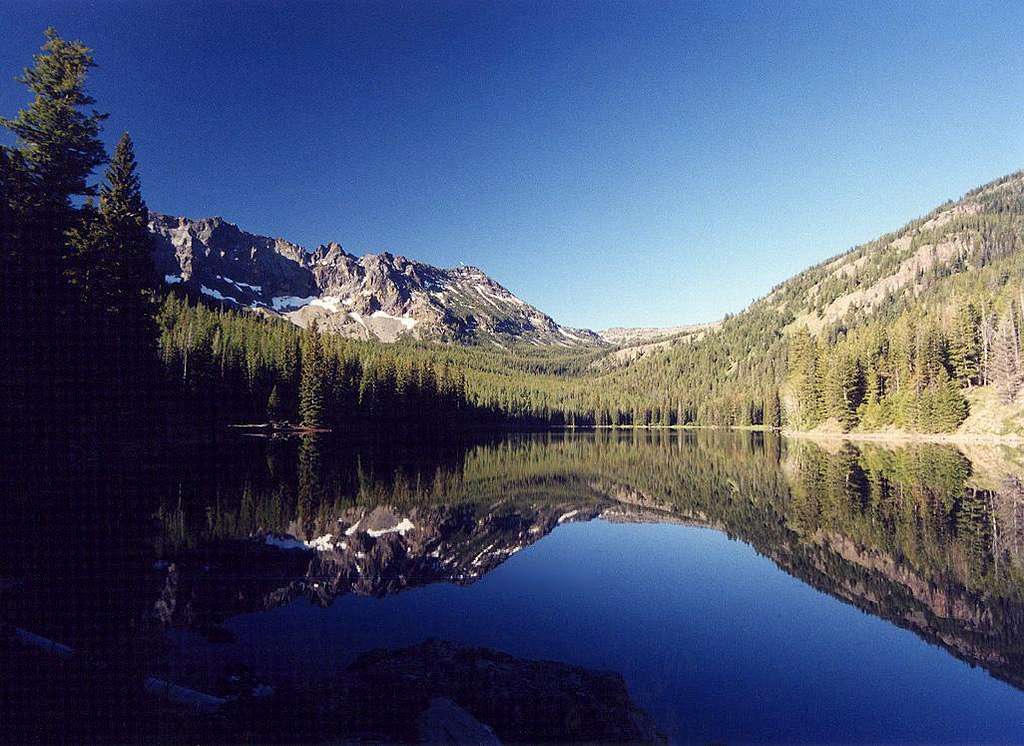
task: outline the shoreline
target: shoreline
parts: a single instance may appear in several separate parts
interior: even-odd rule
[[[726,430],[752,432],[772,432],[788,438],[825,441],[896,442],[924,442],[967,445],[973,444],[992,445],[1002,445],[1016,447],[1024,446],[1024,436],[1012,434],[1003,435],[980,433],[923,433],[903,431],[844,432],[838,431],[807,431],[773,428],[760,425],[733,426],[723,425],[688,425],[626,425],[566,426],[556,429],[565,430],[670,430],[674,431],[695,430]]]
[[[899,431],[893,432],[834,432],[781,430],[781,434],[787,437],[811,440],[828,441],[893,442],[908,442],[940,443],[954,445],[1002,445],[1016,447],[1024,445],[1024,438],[1017,435],[1005,435],[974,433],[919,433]]]
[[[618,431],[687,431],[710,430],[774,433],[787,438],[824,442],[847,441],[889,443],[933,443],[955,445],[999,445],[1011,447],[1024,447],[1024,436],[1013,434],[998,434],[961,432],[945,433],[924,433],[904,431],[891,431],[847,432],[827,430],[795,430],[757,425],[708,425],[687,424],[683,425],[565,425],[536,428],[485,428],[473,432],[490,434],[576,432],[607,430]],[[313,434],[334,434],[331,429],[300,427],[274,428],[267,424],[231,424],[229,428],[250,435],[285,438]]]

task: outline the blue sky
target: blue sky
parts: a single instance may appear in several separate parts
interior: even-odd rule
[[[204,3],[6,2],[0,45],[0,114],[10,115],[27,102],[25,89],[11,79],[29,62],[48,24],[93,46],[99,65],[90,84],[100,109],[111,113],[105,136],[110,143],[126,128],[136,140],[146,197],[153,210],[192,216],[221,215],[247,229],[309,245],[336,239],[355,254],[386,249],[439,265],[474,264],[563,323],[593,327],[701,322],[741,309],[773,285],[811,264],[878,235],[985,181],[1024,167],[1024,3],[773,2],[769,3],[527,2]]]

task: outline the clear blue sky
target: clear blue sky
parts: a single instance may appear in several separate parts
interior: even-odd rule
[[[11,115],[26,102],[26,92],[11,79],[28,63],[48,24],[93,46],[100,66],[91,79],[99,109],[111,112],[105,137],[112,143],[124,128],[136,139],[146,196],[152,209],[197,217],[218,214],[254,232],[279,235],[309,246],[335,239],[355,254],[386,249],[443,266],[471,262],[563,323],[599,328],[611,325],[662,325],[710,320],[742,307],[803,267],[884,232],[987,180],[1024,167],[1024,3],[767,2],[763,3],[529,2],[204,3],[20,2],[4,3],[0,51],[0,114]]]

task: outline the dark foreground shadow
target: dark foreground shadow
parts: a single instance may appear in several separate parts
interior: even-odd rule
[[[145,693],[141,678],[128,675],[118,666],[71,658],[65,660],[20,646],[8,638],[0,648],[0,664],[21,671],[21,678],[3,694],[3,739],[10,743],[495,743],[581,742],[602,743],[665,743],[650,717],[631,701],[621,675],[549,661],[528,661],[486,648],[471,648],[433,639],[401,650],[373,650],[361,656],[343,672],[314,686],[273,690],[249,680],[243,671],[230,676],[219,693],[225,704],[211,713]]]

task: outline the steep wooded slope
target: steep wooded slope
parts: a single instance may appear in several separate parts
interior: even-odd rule
[[[788,280],[699,340],[686,339],[646,355],[625,369],[606,374],[628,393],[660,402],[670,410],[666,418],[732,425],[772,420],[780,392],[788,424],[807,428],[835,418],[843,428],[893,425],[910,429],[950,429],[960,422],[926,426],[915,420],[925,413],[884,412],[877,421],[863,418],[862,406],[900,394],[914,406],[923,391],[938,391],[947,377],[959,390],[998,383],[994,354],[1000,323],[1007,319],[1013,338],[1012,356],[1019,367],[1022,257],[1024,242],[1024,172],[1018,172],[971,191],[957,202],[949,202],[898,230],[821,263]],[[969,348],[976,371],[958,369],[958,343]],[[1019,368],[1010,374],[1017,378],[1006,398],[1012,401],[1019,386]]]

